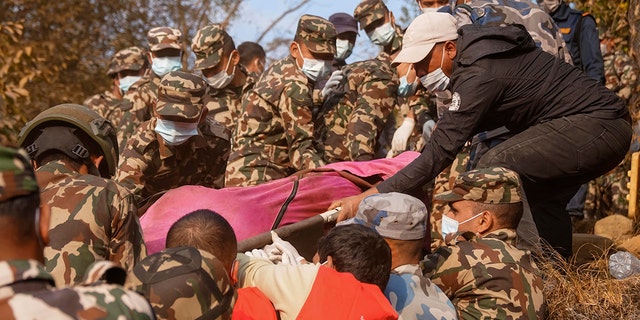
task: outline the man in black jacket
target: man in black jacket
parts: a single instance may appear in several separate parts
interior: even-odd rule
[[[339,200],[333,203],[331,207],[342,206],[341,219],[353,215],[358,204],[364,196],[379,192],[408,192],[432,179],[451,162],[464,143],[476,133],[506,126],[514,136],[490,150],[480,159],[477,167],[503,166],[519,173],[540,236],[566,257],[571,256],[571,224],[565,209],[566,204],[581,184],[607,172],[622,160],[630,145],[631,131],[628,111],[616,95],[574,67],[537,48],[531,37],[521,25],[493,26],[465,25],[456,32],[455,19],[444,13],[426,13],[416,18],[408,28],[402,50],[393,63],[412,63],[424,87],[432,91],[450,89],[453,94],[452,103],[439,121],[427,146],[419,157],[392,177],[360,195]]]

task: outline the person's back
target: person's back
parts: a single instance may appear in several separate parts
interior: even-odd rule
[[[111,260],[126,269],[131,269],[146,253],[133,195],[115,181],[107,178],[113,175],[118,156],[115,134],[111,125],[96,113],[83,106],[67,104],[53,107],[44,111],[26,125],[19,137],[20,142],[29,152],[36,165],[42,199],[51,206],[53,217],[49,233],[50,241],[44,252],[47,270],[51,272],[58,284],[72,284],[80,281],[89,265],[98,260]]]
[[[0,319],[60,319],[65,318],[100,319],[154,319],[153,313],[149,304],[143,297],[118,285],[99,280],[101,275],[112,274],[124,275],[125,271],[110,262],[103,261],[80,285],[74,287],[56,288],[53,277],[46,272],[43,263],[43,247],[49,240],[50,209],[46,204],[41,205],[38,185],[27,154],[23,151],[0,147],[0,279]]]

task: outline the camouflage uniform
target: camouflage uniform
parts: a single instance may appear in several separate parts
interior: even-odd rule
[[[314,82],[308,79],[297,65],[295,59],[291,55],[271,65],[258,82],[245,96],[242,103],[242,112],[238,118],[224,183],[228,186],[247,186],[285,177],[299,170],[323,166],[324,162],[313,144],[314,127],[312,119]],[[323,18],[304,14],[300,19],[296,33],[311,52],[335,54],[336,31],[332,24]]]
[[[137,82],[133,84],[123,98],[131,103],[131,109],[126,111],[119,129],[122,133],[122,141],[127,141],[137,126],[141,123],[150,119],[153,114],[153,110],[158,98],[158,89],[162,77],[152,71]],[[149,50],[153,52],[165,49],[177,49],[181,50],[181,32],[177,29],[166,27],[158,27],[150,30],[147,34]]]
[[[192,247],[169,248],[149,256],[138,264],[130,275],[132,277],[131,286],[144,295],[151,303],[158,319],[231,319],[232,310],[237,298],[237,294],[222,263],[215,257],[209,253]]]
[[[446,245],[437,249],[434,254],[427,255],[422,265],[425,275],[441,288],[457,308],[460,319],[543,319],[545,311],[542,278],[531,256],[530,252],[516,248],[517,235],[514,229],[501,228],[496,230],[489,230],[486,235],[479,236],[471,232],[459,232],[447,235]],[[484,168],[461,173],[456,179],[450,191],[437,194],[433,199],[449,203],[463,200],[489,204],[504,204],[521,203],[521,184],[517,173],[506,168]]]
[[[396,104],[395,97],[398,83],[393,80],[394,73],[388,65],[376,59],[372,59],[353,63],[345,66],[342,70],[347,79],[344,95],[337,104],[323,114],[326,130],[326,134],[324,138],[324,157],[327,162],[373,160],[377,144],[377,139],[383,128],[389,115]]]
[[[196,56],[195,70],[202,70],[216,67],[222,59],[223,55],[230,55],[231,52],[225,53],[225,47],[231,46],[235,49],[233,40],[223,28],[220,24],[213,24],[204,27],[197,32],[193,39],[191,47]],[[204,95],[203,101],[208,110],[208,115],[226,126],[233,133],[235,122],[240,112],[241,97],[252,86],[252,82],[247,85],[232,87],[230,84],[223,88],[217,89],[211,86],[208,87],[208,92]],[[234,74],[239,71],[247,79],[248,73],[242,64],[237,64],[234,68]]]
[[[95,111],[104,118],[110,121],[115,128],[120,128],[124,112],[132,108],[132,102],[116,95],[111,91],[108,90],[101,94],[97,94],[85,100],[83,104]],[[107,73],[109,77],[116,77],[118,72],[129,70],[138,71],[147,66],[147,53],[143,48],[135,47],[130,47],[119,51],[114,55],[111,61],[110,67]],[[125,137],[121,130],[118,130],[118,145],[121,146],[127,141],[124,141]]]
[[[212,188],[222,188],[226,162],[229,154],[229,133],[224,126],[207,116],[198,126],[198,134],[178,145],[170,145],[155,130],[159,118],[154,117],[140,126],[129,141],[119,163],[116,179],[136,195],[136,200],[140,206],[145,205],[151,195],[185,185],[200,185]],[[160,117],[179,122],[196,122],[201,118],[204,108],[201,100],[206,90],[206,84],[200,76],[179,71],[173,71],[164,76],[160,85],[159,98],[156,111]]]
[[[59,284],[73,284],[79,282],[85,274],[86,269],[91,263],[103,259],[114,261],[129,271],[138,261],[146,256],[146,249],[137,215],[137,208],[132,194],[114,181],[91,175],[80,174],[63,161],[52,161],[37,169],[38,178],[42,187],[41,200],[51,206],[51,219],[49,235],[50,240],[44,251],[46,267]]]

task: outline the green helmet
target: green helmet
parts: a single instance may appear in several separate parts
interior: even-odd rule
[[[18,139],[19,144],[29,153],[30,157],[34,159],[48,151],[53,150],[61,151],[71,158],[83,162],[89,162],[89,146],[85,146],[76,133],[76,130],[81,130],[95,142],[100,150],[101,154],[104,158],[98,169],[100,176],[108,178],[114,176],[118,160],[118,147],[116,133],[111,123],[92,110],[84,106],[75,104],[62,104],[50,108],[40,113],[32,120],[27,122],[19,134]]]

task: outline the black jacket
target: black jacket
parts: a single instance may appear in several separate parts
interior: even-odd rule
[[[458,30],[457,51],[450,82],[450,89],[453,93],[452,103],[438,123],[429,142],[419,157],[395,175],[378,186],[380,192],[403,192],[425,184],[450,164],[465,142],[477,133],[505,126],[513,132],[517,133],[544,121],[577,114],[588,114],[595,118],[614,119],[625,117],[628,113],[622,101],[612,92],[574,67],[537,48],[534,42],[522,25],[493,26],[466,25]]]

